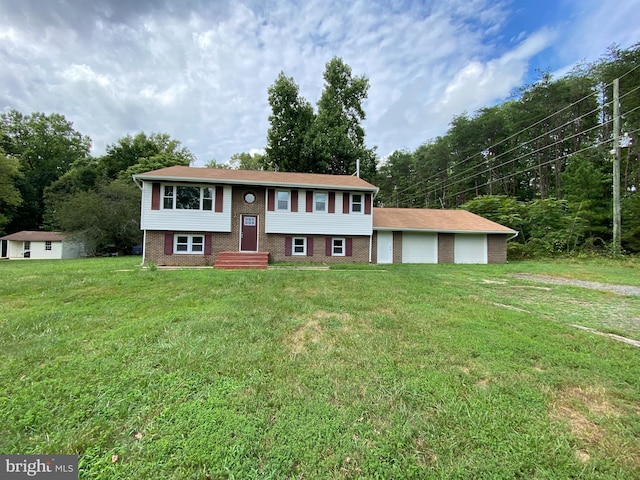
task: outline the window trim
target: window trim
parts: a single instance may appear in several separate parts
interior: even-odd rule
[[[346,256],[346,239],[343,237],[332,237],[331,240],[331,256],[334,257],[342,257]],[[341,245],[342,246],[338,247],[342,249],[342,253],[336,253],[336,246],[337,248],[336,242],[339,241]]]
[[[328,192],[319,191],[315,191],[313,197],[313,212],[316,213],[326,213],[328,212],[328,208],[329,196]],[[318,209],[318,196],[323,194],[324,198],[324,209],[322,210]]]
[[[276,190],[275,193],[275,211],[284,212],[288,212],[290,211],[291,199],[291,194],[289,190]],[[286,208],[282,208],[281,209],[279,196],[281,193],[286,195],[287,196],[286,203],[287,203]]]
[[[162,209],[172,210],[174,209],[175,201],[175,194],[176,190],[175,185],[163,185],[162,192]],[[167,196],[167,189],[171,189],[171,194]],[[171,203],[169,207],[166,206],[168,201]]]
[[[364,212],[364,194],[360,193],[352,193],[350,197],[350,213],[361,214]],[[355,195],[360,197],[360,201],[355,203],[354,199]],[[354,210],[354,205],[359,205],[360,209],[358,210]]]
[[[193,234],[175,233],[173,240],[173,254],[190,254],[205,255],[205,242],[206,242],[204,234]],[[184,245],[187,244],[187,250],[179,250],[177,245]],[[188,242],[178,242],[179,237],[186,237]],[[201,242],[194,243],[193,240],[196,236],[201,239]],[[194,245],[200,246],[202,250],[193,250]]]
[[[52,251],[52,241],[45,241],[45,251]]]
[[[218,206],[217,190],[216,186],[208,185],[180,184],[162,184],[162,209],[175,211],[179,210],[209,212],[213,212]],[[178,208],[177,204],[178,188],[183,187],[199,188],[199,205],[197,209],[192,209]],[[171,189],[171,194],[167,196],[167,189]],[[205,196],[208,190],[210,192],[211,196]],[[208,205],[204,206],[208,202],[210,202],[210,206]],[[171,206],[167,206],[168,202]]]
[[[294,256],[307,256],[307,237],[292,237],[291,242],[291,255]],[[302,252],[296,252],[296,241],[298,241],[299,240],[303,241],[302,242]]]

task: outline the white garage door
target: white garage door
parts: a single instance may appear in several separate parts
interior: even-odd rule
[[[487,236],[483,234],[456,234],[455,238],[454,255],[455,263],[460,264],[487,264]]]
[[[403,232],[402,241],[402,263],[437,263],[438,253],[438,247],[437,234],[433,233],[423,233]]]

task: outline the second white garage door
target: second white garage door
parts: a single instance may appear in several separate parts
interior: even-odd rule
[[[460,264],[487,264],[487,236],[482,234],[455,234],[455,263]]]
[[[425,233],[403,232],[402,239],[402,263],[437,263],[438,259],[438,242],[436,233]]]

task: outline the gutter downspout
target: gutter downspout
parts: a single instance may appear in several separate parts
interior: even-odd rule
[[[146,258],[146,229],[144,229],[143,232],[142,256],[142,262],[140,265],[141,267],[144,266]],[[132,178],[135,184],[136,184],[142,193],[143,190],[143,184],[139,183],[135,175],[132,175]],[[142,212],[142,201],[141,203],[141,214]]]
[[[507,242],[515,238],[519,235],[519,232],[515,231],[517,232],[512,236],[506,239]]]

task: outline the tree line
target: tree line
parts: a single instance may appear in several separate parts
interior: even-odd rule
[[[178,141],[165,134],[139,132],[136,136],[127,135],[106,148],[106,154],[95,158],[90,155],[91,140],[74,129],[73,124],[59,114],[32,113],[28,116],[13,110],[0,115],[0,233],[11,233],[23,230],[59,230],[71,233],[82,240],[88,253],[98,253],[107,251],[130,252],[132,246],[141,243],[141,234],[139,226],[140,192],[132,180],[133,174],[173,165],[188,165],[195,160],[194,155]]]
[[[640,127],[640,50],[637,45],[628,49],[613,47],[597,62],[579,66],[563,77],[555,79],[548,73],[542,73],[538,81],[515,91],[510,99],[499,105],[483,108],[471,115],[465,113],[454,117],[446,134],[425,143],[413,151],[396,151],[378,168],[376,184],[382,188],[377,199],[384,206],[426,208],[464,208],[516,229],[520,234],[511,251],[523,256],[547,255],[588,250],[607,252],[610,246],[612,227],[612,156],[613,80],[619,77],[622,132],[628,132],[630,141],[622,148],[621,189],[622,193],[623,247],[630,252],[640,252],[640,178],[639,147],[636,141]]]
[[[375,147],[367,147],[362,123],[366,117],[363,105],[370,85],[366,76],[354,76],[350,67],[337,57],[325,64],[324,87],[316,109],[302,96],[294,79],[281,72],[267,91],[271,111],[264,154],[235,153],[224,165],[211,160],[207,167],[337,174],[353,174],[359,164],[361,176],[381,188],[376,200],[379,206],[425,208],[464,208],[518,230],[519,236],[510,248],[513,255],[529,256],[592,250],[606,251],[611,242],[612,80],[620,78],[622,128],[635,141],[640,130],[640,44],[628,49],[613,47],[597,63],[579,66],[560,79],[543,72],[535,83],[518,89],[507,102],[454,117],[446,134],[427,141],[414,151],[396,151],[386,159],[376,159]],[[82,238],[90,252],[114,249],[125,253],[142,239],[139,227],[140,192],[131,179],[132,174],[173,165],[190,165],[196,157],[178,141],[163,133],[127,135],[106,148],[104,156],[90,156],[91,139],[79,133],[63,115],[10,111],[0,115],[0,233],[38,229],[61,230]],[[637,141],[623,147],[622,165],[623,219],[623,246],[629,252],[640,252],[640,161]]]

